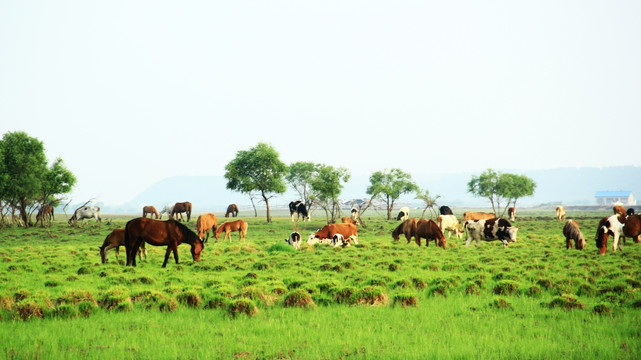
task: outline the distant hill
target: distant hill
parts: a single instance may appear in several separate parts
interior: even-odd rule
[[[622,167],[594,168],[562,168],[530,171],[506,170],[500,171],[526,175],[537,183],[535,195],[518,201],[518,206],[534,206],[558,202],[568,205],[595,205],[594,193],[601,190],[631,190],[637,198],[641,197],[641,166],[624,166]],[[123,205],[107,204],[99,204],[105,213],[119,213],[134,214],[139,213],[144,205],[153,205],[159,209],[162,205],[183,201],[192,201],[195,213],[210,211],[224,211],[229,203],[237,203],[242,208],[251,209],[251,202],[246,195],[226,190],[226,181],[223,176],[177,176],[164,179],[154,184]],[[487,200],[472,197],[467,191],[467,184],[472,176],[481,173],[459,173],[457,174],[413,174],[413,178],[421,188],[427,188],[432,195],[440,194],[439,204],[446,204],[452,206],[489,206]],[[353,176],[344,188],[341,195],[341,199],[356,199],[368,197],[365,192],[369,182],[369,176]],[[283,208],[292,200],[298,199],[298,195],[291,189],[286,194],[272,198],[269,203],[275,208]],[[401,198],[400,202],[420,206],[413,194]],[[256,206],[262,210],[265,205],[261,203]]]

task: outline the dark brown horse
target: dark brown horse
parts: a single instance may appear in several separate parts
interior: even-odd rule
[[[227,219],[231,213],[232,217],[236,217],[238,215],[239,209],[238,211],[238,206],[235,204],[230,204],[227,209],[225,216]]]
[[[182,213],[186,213],[187,217],[187,222],[191,221],[190,220],[191,213],[192,209],[192,204],[189,202],[179,202],[175,203],[174,207],[170,215],[170,218],[173,219],[175,214],[179,214],[182,220]]]
[[[117,228],[112,231],[105,239],[102,246],[99,247],[102,263],[107,263],[107,250],[114,248],[115,252],[116,260],[120,259],[119,258],[119,248],[125,244],[125,229]],[[142,243],[138,251],[138,256],[141,261],[143,253],[146,260],[147,256],[147,251],[145,247],[145,243]]]
[[[156,246],[167,246],[167,249],[162,267],[166,267],[171,252],[173,251],[176,263],[178,263],[178,245],[184,242],[191,245],[191,251],[194,262],[200,261],[201,252],[203,248],[203,244],[196,234],[186,226],[174,220],[160,221],[147,218],[136,218],[128,222],[125,227],[125,243],[127,258],[127,265],[136,266],[136,262],[135,255],[143,242]]]

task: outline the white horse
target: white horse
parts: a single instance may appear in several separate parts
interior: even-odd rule
[[[169,205],[165,205],[159,213],[160,219],[162,219],[162,215],[166,213],[169,217],[170,216],[173,210],[174,206],[173,204],[167,204]]]

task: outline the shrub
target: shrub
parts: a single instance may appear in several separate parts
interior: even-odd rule
[[[198,308],[201,304],[201,298],[199,294],[195,291],[191,290],[187,290],[177,295],[177,300],[181,303],[193,308]]]
[[[258,313],[258,309],[252,300],[245,298],[240,298],[230,302],[227,307],[227,314],[232,317],[236,317],[240,314],[244,314],[251,317]]]
[[[22,301],[24,302],[17,303],[15,307],[18,318],[24,321],[29,320],[35,318],[42,318],[44,317],[43,313],[43,309],[41,305],[35,302],[31,301]]]
[[[223,309],[227,307],[230,301],[229,299],[223,296],[219,295],[214,295],[204,301],[204,305],[202,306],[206,309]]]
[[[592,312],[599,315],[609,315],[611,314],[611,310],[610,309],[607,305],[603,304],[598,304],[594,306]]]
[[[316,306],[310,294],[306,291],[302,289],[296,289],[287,294],[282,304],[286,307],[312,308]]]
[[[353,304],[352,297],[357,291],[358,290],[354,287],[350,286],[347,286],[337,290],[334,294],[334,299],[336,303],[341,304]]]
[[[393,304],[394,306],[399,305],[403,307],[417,307],[418,305],[418,301],[416,296],[411,294],[397,294],[393,296]]]
[[[104,294],[98,303],[103,309],[110,310],[127,311],[132,309],[133,305],[128,290],[124,289],[113,289]]]
[[[465,291],[466,295],[479,295],[480,293],[480,289],[478,285],[474,282],[473,282],[466,284]]]
[[[77,305],[78,307],[78,311],[81,316],[87,317],[91,315],[96,312],[98,308],[95,302],[89,301],[82,301]]]
[[[91,302],[95,304],[96,300],[90,292],[81,290],[66,290],[56,301],[57,304],[69,304],[76,305],[81,302],[86,301]]]
[[[565,294],[560,296],[556,296],[547,306],[549,308],[561,308],[565,310],[584,309],[584,305],[573,296],[574,295]]]
[[[388,304],[389,300],[388,296],[383,292],[383,288],[368,286],[358,291],[352,295],[352,303],[364,305],[373,305],[371,306],[380,305],[384,305]]]
[[[542,291],[538,286],[534,285],[530,287],[525,291],[525,295],[532,297],[540,297],[542,292]]]
[[[169,297],[164,299],[160,301],[159,306],[159,310],[162,312],[174,312],[178,307],[179,306],[177,301],[173,298]]]
[[[78,309],[74,306],[66,304],[61,304],[56,307],[53,312],[52,315],[59,318],[64,319],[74,318],[78,316]]]
[[[427,285],[425,281],[421,279],[417,278],[412,278],[411,280],[414,286],[417,290],[421,290],[427,287]]]
[[[77,274],[79,275],[83,275],[91,273],[90,272],[90,270],[86,267],[81,267],[77,270]]]
[[[508,280],[503,280],[505,281],[500,281],[493,289],[493,293],[497,295],[510,295],[514,293],[518,288],[518,283]]]

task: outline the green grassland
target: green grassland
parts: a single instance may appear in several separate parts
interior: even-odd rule
[[[593,238],[598,220],[608,213],[587,212],[574,215],[588,241],[587,250],[566,250],[561,223],[550,214],[524,211],[514,224],[519,227],[517,242],[504,249],[500,241],[465,248],[463,239],[449,238],[446,249],[392,240],[390,232],[399,223],[376,216],[366,219],[366,227],[359,228],[359,245],[345,248],[316,245],[295,251],[283,241],[295,227],[287,216],[275,217],[271,224],[263,218],[245,217],[249,224],[247,243],[239,243],[237,233],[231,242],[207,242],[200,262],[192,263],[188,245],[180,245],[178,266],[171,258],[166,268],[161,268],[165,249],[148,246],[149,256],[135,267],[125,267],[123,247],[119,263],[111,250],[108,264],[101,264],[97,249],[111,229],[125,226],[127,216],[99,224],[89,221],[81,227],[70,227],[61,219],[48,228],[0,228],[0,358],[131,359],[187,359],[206,358],[239,359],[438,358],[641,359],[641,245],[628,240],[622,250],[599,257]],[[303,238],[324,224],[320,217],[298,225]]]

